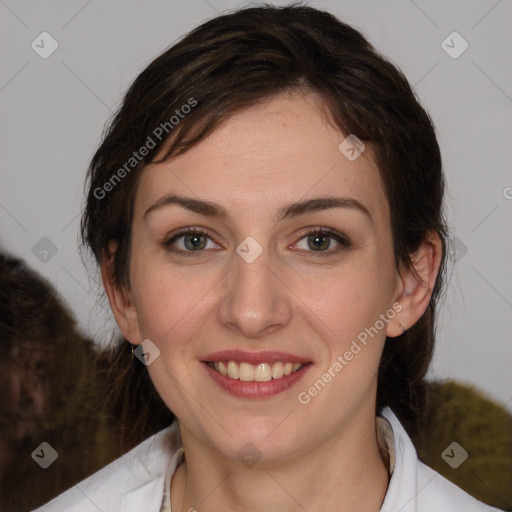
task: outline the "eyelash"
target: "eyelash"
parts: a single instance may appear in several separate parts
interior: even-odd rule
[[[337,250],[325,251],[307,251],[301,250],[301,252],[306,252],[313,257],[327,257],[336,255],[350,248],[352,244],[346,236],[330,228],[316,227],[303,230],[300,234],[297,242],[312,235],[319,234],[330,237],[340,244],[340,246]],[[204,230],[193,228],[186,228],[173,236],[173,237],[164,241],[161,245],[174,254],[187,257],[195,257],[199,253],[204,252],[204,250],[192,251],[184,251],[180,249],[171,248],[172,244],[179,239],[187,235],[201,235],[211,239],[211,238]]]

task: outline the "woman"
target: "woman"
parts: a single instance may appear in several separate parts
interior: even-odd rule
[[[201,511],[220,510],[428,511],[491,510],[418,461],[409,433],[417,432],[425,390],[424,378],[433,351],[436,302],[442,288],[446,242],[442,205],[444,184],[439,149],[432,124],[401,72],[378,54],[359,32],[324,12],[301,6],[278,8],[267,6],[222,15],[200,26],[151,63],[133,83],[90,165],[87,203],[82,222],[83,239],[97,259],[115,319],[125,339],[110,364],[115,386],[111,394],[124,427],[123,438],[135,449],[39,510],[90,510]]]

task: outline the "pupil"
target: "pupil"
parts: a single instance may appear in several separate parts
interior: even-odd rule
[[[202,236],[203,235],[199,235],[195,234],[196,235],[188,235],[185,239],[185,244],[188,249],[193,249],[191,250],[197,249],[204,248],[204,239],[203,241],[201,240]]]
[[[324,235],[319,234],[315,234],[310,237],[310,241],[311,239],[313,240],[313,244],[310,243],[309,245],[311,249],[327,249],[329,245],[329,238]],[[324,243],[321,242],[323,241]]]

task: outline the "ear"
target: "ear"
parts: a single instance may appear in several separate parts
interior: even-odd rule
[[[140,333],[139,322],[132,292],[114,281],[114,257],[118,244],[117,240],[111,240],[108,245],[108,250],[104,252],[101,264],[101,273],[103,284],[107,294],[112,312],[119,328],[124,337],[133,344],[140,344],[142,340]]]
[[[401,305],[393,321],[388,323],[387,332],[387,337],[397,337],[405,332],[400,328],[401,324],[406,331],[415,324],[427,309],[436,280],[442,259],[443,251],[441,239],[435,231],[430,231],[415,253],[411,254],[411,259],[415,272],[405,271],[398,276],[398,284],[394,302]]]

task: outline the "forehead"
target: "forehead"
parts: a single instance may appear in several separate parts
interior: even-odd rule
[[[205,139],[184,154],[161,163],[148,165],[144,170],[140,180],[135,203],[135,216],[141,216],[145,210],[165,194],[175,193],[220,203],[236,215],[242,212],[269,214],[283,204],[311,197],[338,195],[354,198],[363,203],[374,218],[388,218],[388,207],[383,186],[369,146],[353,161],[339,147],[347,136],[331,123],[321,104],[315,96],[295,92],[282,94],[240,112],[227,120]]]

